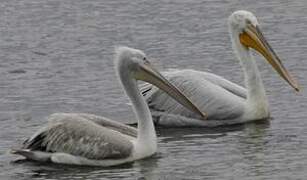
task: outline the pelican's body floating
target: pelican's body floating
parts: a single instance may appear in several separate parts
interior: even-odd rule
[[[148,107],[137,87],[137,80],[142,80],[156,85],[165,91],[186,107],[196,112],[201,113],[190,101],[156,71],[150,65],[146,58],[144,53],[138,50],[125,47],[117,48],[116,66],[119,78],[124,88],[132,103],[139,124],[138,129],[133,128],[123,124],[109,120],[106,118],[88,114],[57,113],[50,116],[48,125],[44,127],[37,132],[30,138],[26,140],[22,149],[11,150],[12,154],[19,154],[33,160],[40,161],[69,164],[81,165],[110,166],[121,164],[150,156],[156,152],[157,146],[156,135],[150,112]]]
[[[173,100],[167,95],[151,85],[145,84],[141,90],[146,99],[153,114],[157,120],[156,124],[167,126],[212,126],[227,125],[268,118],[269,112],[268,102],[260,75],[249,48],[254,49],[264,56],[265,58],[282,77],[293,87],[298,91],[298,85],[291,77],[277,56],[269,45],[260,31],[256,17],[252,13],[245,11],[236,11],[229,17],[229,25],[232,44],[235,52],[240,62],[244,72],[246,89],[219,76],[211,73],[192,70],[179,70],[166,72],[164,75],[190,99],[198,107],[207,115],[207,120],[195,120],[199,119],[198,115],[190,112]]]

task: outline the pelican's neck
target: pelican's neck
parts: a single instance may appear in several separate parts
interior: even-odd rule
[[[236,53],[244,72],[245,84],[247,91],[247,104],[254,110],[261,110],[263,114],[264,113],[267,114],[268,112],[268,104],[262,80],[260,76],[260,74],[255,61],[252,55],[251,54],[250,50],[243,46],[240,42],[237,34],[232,33],[232,39],[233,47]]]
[[[133,109],[136,115],[138,123],[138,132],[136,145],[141,148],[144,149],[151,151],[156,150],[157,145],[157,141],[156,134],[151,114],[149,109],[139,90],[137,85],[137,81],[133,78],[130,77],[132,76],[128,73],[123,72],[119,72],[120,79],[122,83],[126,93],[130,100],[133,106]]]

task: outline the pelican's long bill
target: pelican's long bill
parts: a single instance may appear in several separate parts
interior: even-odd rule
[[[204,119],[206,119],[206,115],[205,113],[200,111],[185,95],[167,80],[156,70],[147,62],[147,63],[141,65],[139,71],[135,74],[136,78],[136,79],[148,82],[156,86],[164,91],[172,97],[178,102],[185,107],[192,111],[197,113]]]
[[[285,68],[280,60],[266,40],[258,27],[251,24],[249,24],[245,30],[241,33],[239,37],[240,41],[244,46],[248,48],[248,47],[252,48],[262,54],[265,58],[279,74],[282,78],[286,80],[296,91],[299,91],[299,88],[297,82],[291,77],[289,73]]]

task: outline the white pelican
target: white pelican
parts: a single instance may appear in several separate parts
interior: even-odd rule
[[[232,45],[236,55],[239,60],[244,73],[245,83],[246,89],[219,76],[211,73],[188,69],[171,71],[163,73],[170,81],[188,97],[200,109],[207,115],[207,120],[198,120],[198,115],[187,110],[158,89],[148,84],[143,85],[141,91],[150,107],[156,124],[164,126],[201,126],[208,127],[233,124],[256,120],[269,118],[269,111],[268,102],[260,75],[256,64],[251,53],[251,48],[262,54],[283,79],[287,81],[297,92],[298,86],[283,65],[281,61],[267,42],[261,32],[256,17],[250,12],[241,10],[235,12],[230,16],[228,21]]]
[[[24,142],[23,148],[19,149],[12,149],[11,153],[24,156],[28,159],[39,161],[68,164],[81,165],[106,166],[112,166],[125,163],[130,162],[150,156],[156,152],[157,146],[156,135],[150,111],[137,86],[137,80],[142,80],[153,84],[165,91],[185,106],[197,113],[201,113],[191,102],[155,70],[151,66],[145,55],[142,51],[125,47],[117,48],[115,65],[117,70],[118,76],[126,93],[132,102],[134,111],[138,121],[138,129],[110,120],[106,118],[88,114],[59,113],[53,114],[48,118],[48,124]]]

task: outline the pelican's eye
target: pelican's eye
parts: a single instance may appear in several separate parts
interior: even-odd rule
[[[252,22],[248,19],[246,19],[246,24],[248,25],[252,25]]]
[[[146,59],[148,58],[144,57],[143,58],[144,63],[149,64],[151,63]]]

